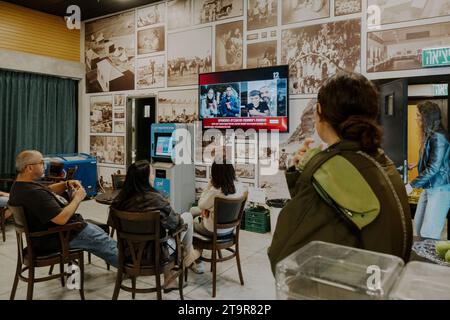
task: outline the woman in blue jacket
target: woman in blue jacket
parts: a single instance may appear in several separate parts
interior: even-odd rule
[[[419,235],[424,238],[440,239],[442,231],[445,225],[445,220],[450,207],[450,146],[448,134],[444,129],[441,122],[441,113],[437,104],[426,100],[418,105],[417,120],[418,124],[421,129],[421,138],[420,158],[418,166],[419,175],[411,183],[411,187],[424,189],[419,200],[415,216],[416,229]]]

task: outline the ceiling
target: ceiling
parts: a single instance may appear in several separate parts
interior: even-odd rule
[[[157,2],[161,0],[4,0],[7,2],[30,8],[39,11],[59,16],[63,16],[67,15],[66,11],[68,6],[73,5],[78,5],[81,10],[81,16],[82,20],[86,20],[129,9]]]

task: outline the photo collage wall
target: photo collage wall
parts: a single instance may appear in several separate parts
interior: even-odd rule
[[[434,74],[434,70],[424,70],[421,66],[421,50],[425,47],[441,47],[450,45],[450,0],[395,1],[383,0],[169,0],[86,22],[85,34],[86,89],[91,105],[91,149],[93,153],[103,145],[121,145],[125,153],[125,121],[121,122],[121,108],[114,103],[115,92],[137,95],[154,94],[158,95],[157,121],[190,123],[198,119],[198,75],[202,73],[289,64],[289,81],[290,103],[289,111],[290,132],[281,135],[280,154],[280,169],[287,167],[293,154],[306,137],[313,137],[320,143],[314,128],[312,110],[318,90],[324,81],[340,70],[360,72],[372,79]],[[199,185],[208,181],[210,170],[204,159],[196,157],[196,175]],[[117,155],[100,151],[99,161],[101,165],[125,166]],[[256,186],[261,185],[257,164],[253,175],[250,167],[236,169]],[[239,152],[239,156],[250,156],[253,150]]]

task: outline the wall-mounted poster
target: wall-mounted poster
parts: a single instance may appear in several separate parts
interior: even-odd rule
[[[157,117],[158,123],[191,123],[198,119],[198,90],[182,90],[180,91],[167,91],[158,93],[158,98]]]
[[[235,167],[236,177],[240,178],[241,179],[255,179],[255,174],[256,168],[255,164],[236,164]]]
[[[357,13],[360,13],[362,10],[362,0],[335,0],[335,16],[339,16]]]
[[[114,119],[120,120],[124,120],[125,118],[125,110],[122,108],[118,109],[115,109],[114,112]]]
[[[248,0],[247,21],[247,30],[253,30],[267,28],[272,27],[277,25],[278,2],[274,0]]]
[[[238,21],[219,25],[216,25],[216,39],[215,62],[215,71],[221,71],[243,69],[243,21]]]
[[[125,133],[125,121],[114,121],[114,133]]]
[[[368,0],[368,10],[367,8],[368,15],[368,26],[375,26],[375,25],[417,20],[441,16],[445,16],[450,14],[450,0],[405,0],[401,1],[383,0]]]
[[[106,163],[120,165],[125,165],[125,137],[121,136],[90,136],[90,151],[91,155],[96,156],[98,163]]]
[[[445,47],[450,45],[450,22],[445,23],[433,24],[381,31],[368,33],[367,42],[367,72],[376,72],[406,70],[422,69],[422,49],[429,48]]]
[[[344,70],[350,72],[359,72],[361,59],[361,23],[359,19],[349,20],[284,30],[282,33],[282,48],[281,52],[282,56],[281,63],[290,65],[290,92],[293,94],[312,94],[317,93],[320,87],[325,80],[340,70]]]
[[[207,179],[207,167],[205,166],[196,165],[195,168],[195,178],[198,179]]]
[[[207,182],[199,181],[195,181],[195,197],[197,201],[199,199],[201,194],[206,188],[208,184]]]
[[[165,22],[165,14],[166,10],[165,3],[161,3],[161,4],[151,6],[140,9],[137,10],[137,27],[140,28],[156,24],[163,23]]]
[[[268,41],[264,42],[261,42],[249,44],[247,46],[247,68],[257,68],[264,67],[273,66],[277,65],[277,41]]]
[[[282,25],[293,23],[330,17],[330,5],[329,0],[282,0]]]
[[[198,74],[212,72],[212,59],[211,52],[212,32],[210,27],[177,33],[168,34],[167,73],[167,86],[171,87],[174,86],[193,85],[198,83]]]
[[[214,22],[214,21],[226,19],[241,16],[243,15],[243,0],[194,0],[194,24],[200,24]]]
[[[109,96],[94,96],[90,98],[90,133],[112,133],[112,115],[113,111],[112,102],[112,96],[108,95]]]
[[[173,0],[167,2],[167,17],[168,21],[167,22],[168,30],[172,30],[187,27],[191,25],[191,0]]]
[[[164,26],[154,27],[145,29],[138,31],[138,55],[153,53],[163,51],[165,50],[165,30]]]
[[[105,191],[108,189],[112,189],[113,188],[112,181],[112,175],[115,174],[125,174],[125,170],[116,168],[106,167],[102,166],[98,166],[98,181],[99,183],[101,188]]]
[[[85,30],[85,53],[86,75],[86,93],[133,90],[134,88],[134,67],[135,45],[135,16],[134,11],[130,11],[124,13],[86,23]]]
[[[115,95],[114,98],[114,106],[117,107],[125,107],[126,101],[126,95],[122,95],[122,94],[120,95]]]
[[[141,58],[137,59],[136,80],[136,89],[142,89],[157,88],[164,87],[165,73],[165,58],[164,54],[159,56],[154,56],[145,58]]]

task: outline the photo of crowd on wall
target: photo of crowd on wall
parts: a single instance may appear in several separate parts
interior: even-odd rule
[[[282,25],[293,23],[329,17],[330,15],[330,0],[282,0]]]
[[[125,141],[123,136],[90,136],[90,151],[91,155],[96,156],[98,163],[105,163],[121,165],[125,164]]]
[[[278,3],[276,0],[248,0],[247,21],[247,30],[253,30],[272,27],[277,25],[277,21]]]
[[[112,96],[95,96],[91,97],[90,104],[90,133],[112,133],[112,129],[113,125],[112,120],[113,109],[112,104]]]
[[[159,92],[158,97],[157,119],[158,123],[192,123],[198,119],[197,111],[198,109],[198,103],[197,90],[183,90],[179,91],[175,91]]]
[[[273,41],[270,41],[254,43],[247,45],[247,68],[256,68],[274,66],[277,64],[277,40]]]
[[[341,70],[352,72],[359,72],[361,60],[361,23],[359,19],[349,20],[284,30],[282,34],[282,64],[289,64],[290,68],[290,92],[293,94],[315,94],[326,79]]]
[[[200,114],[201,118],[236,117],[269,117],[286,116],[286,95],[282,92],[286,92],[286,88],[287,84],[285,79],[274,79],[272,80],[254,81],[222,84],[206,85],[200,87],[201,112]]]
[[[243,0],[195,0],[194,3],[195,20],[195,24],[209,23],[238,16],[242,16],[243,12]]]

